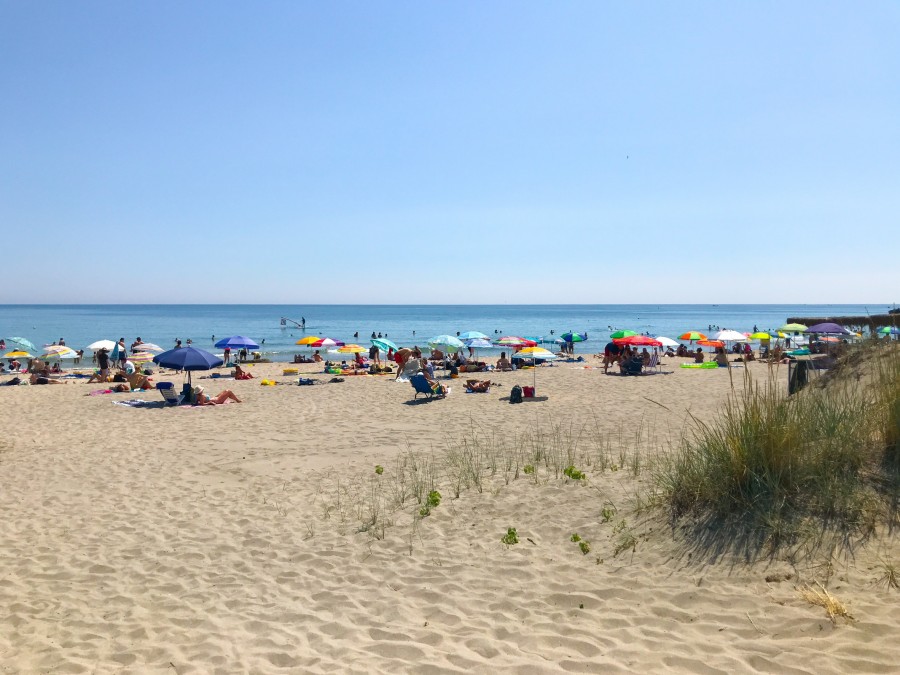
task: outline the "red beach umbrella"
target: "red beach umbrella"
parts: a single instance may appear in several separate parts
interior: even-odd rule
[[[622,338],[617,338],[613,340],[614,343],[619,345],[642,346],[648,346],[661,347],[663,343],[652,337],[640,335],[631,336]]]

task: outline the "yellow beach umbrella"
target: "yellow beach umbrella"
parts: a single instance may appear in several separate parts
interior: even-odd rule
[[[760,331],[761,332],[756,332],[749,335],[749,338],[755,340],[771,340],[772,336],[769,333]]]
[[[355,344],[350,344],[339,347],[337,351],[340,353],[363,353],[368,351],[368,348]]]
[[[297,345],[310,345],[317,342],[323,338],[316,336],[308,336],[301,339],[296,342]]]
[[[25,351],[20,350],[16,350],[6,353],[3,358],[17,359],[15,358],[32,358],[31,354]]]

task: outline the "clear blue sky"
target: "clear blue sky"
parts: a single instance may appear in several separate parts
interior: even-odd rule
[[[261,2],[1,2],[0,7],[0,224],[5,242],[0,302],[240,302],[295,303],[900,302],[900,4],[893,2]]]

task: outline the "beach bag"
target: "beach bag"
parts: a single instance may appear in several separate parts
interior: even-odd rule
[[[523,388],[519,385],[514,385],[511,390],[509,400],[511,404],[515,403],[519,403],[523,402]]]

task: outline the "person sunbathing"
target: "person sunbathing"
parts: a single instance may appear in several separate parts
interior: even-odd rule
[[[230,390],[224,390],[214,397],[210,397],[205,394],[203,387],[197,387],[195,405],[201,406],[208,405],[220,405],[225,403],[230,400],[240,403],[242,401]]]
[[[60,384],[65,384],[65,382],[42,375],[33,372],[29,379],[31,385],[37,385]]]
[[[490,388],[493,383],[489,380],[482,381],[473,379],[466,380],[467,391],[485,393],[489,392]]]
[[[698,346],[694,355],[694,359],[695,363],[704,363],[705,356],[701,348]]]
[[[242,369],[241,365],[236,365],[234,370],[233,375],[236,380],[246,380],[253,379],[254,376],[249,372]]]
[[[149,377],[139,372],[136,372],[129,375],[125,375],[131,390],[143,389],[146,390],[153,389],[154,386]]]
[[[448,389],[442,384],[431,378],[426,372],[422,372],[422,374],[428,383],[435,395],[443,397],[448,393]]]
[[[497,370],[504,371],[509,371],[514,370],[511,361],[507,357],[505,352],[501,352],[500,358],[498,360],[495,366]]]

